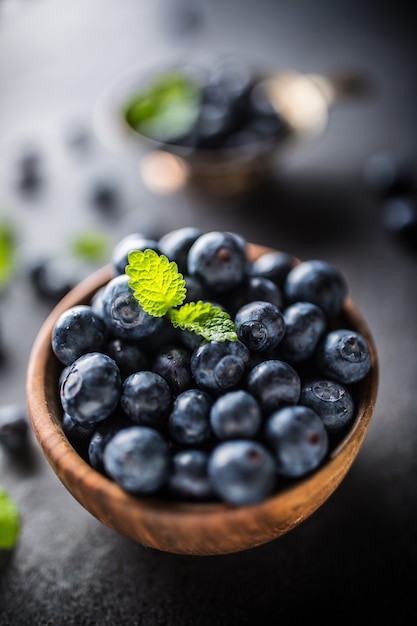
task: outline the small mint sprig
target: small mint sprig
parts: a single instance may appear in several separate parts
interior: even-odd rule
[[[168,315],[174,327],[191,331],[201,336],[208,341],[237,341],[236,326],[228,313],[208,302],[199,301],[183,304],[186,296],[186,284],[183,276],[178,270],[177,264],[173,261],[169,261],[165,255],[160,255],[151,248],[144,251],[131,251],[128,256],[128,264],[125,271],[129,278],[129,285],[132,289],[135,297],[147,313],[156,317]]]

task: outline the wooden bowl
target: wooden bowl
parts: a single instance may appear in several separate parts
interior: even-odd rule
[[[182,503],[163,501],[154,497],[136,497],[125,492],[115,483],[89,466],[76,452],[64,434],[61,425],[62,410],[58,390],[58,378],[62,368],[51,348],[52,329],[59,315],[73,305],[90,302],[92,296],[112,275],[109,265],[88,277],[63,298],[47,317],[36,338],[29,358],[27,374],[27,403],[33,430],[48,462],[64,485],[86,510],[108,527],[145,546],[172,553],[195,555],[216,555],[237,552],[264,544],[290,531],[309,517],[331,496],[348,472],[362,445],[374,411],[378,387],[378,360],[374,342],[367,324],[352,301],[348,297],[341,318],[344,327],[355,329],[365,337],[371,349],[372,365],[366,378],[357,384],[356,415],[349,432],[331,453],[324,465],[309,476],[278,492],[261,503],[248,506],[233,506],[222,503]],[[250,244],[250,258],[256,258],[269,249]]]

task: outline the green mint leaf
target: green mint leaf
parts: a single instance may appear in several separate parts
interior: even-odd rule
[[[16,506],[5,491],[0,489],[0,549],[12,549],[15,545],[19,536],[20,526],[20,518],[18,510]]]
[[[151,138],[161,141],[172,141],[182,136],[188,132],[197,118],[198,112],[199,95],[200,91],[197,83],[181,73],[173,72],[167,72],[156,77],[131,96],[126,104],[124,113],[127,123],[135,130]]]
[[[16,256],[16,239],[14,230],[11,224],[5,220],[0,223],[0,289],[9,282],[15,270]]]
[[[149,249],[143,251],[131,251],[128,256],[128,265],[125,270],[130,279],[129,284],[133,291],[136,298],[147,313],[156,317],[161,317],[167,313],[169,309],[181,305],[186,296],[185,281],[175,262],[169,261],[165,255],[160,255],[153,250]]]
[[[170,310],[170,315],[171,321],[174,327],[184,330],[189,330],[201,336],[208,341],[237,341],[237,336],[234,323],[228,313],[210,303],[199,301],[196,303],[192,302],[184,304],[181,308]]]

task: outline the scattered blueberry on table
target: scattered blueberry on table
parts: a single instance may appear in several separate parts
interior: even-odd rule
[[[399,244],[415,255],[417,248],[417,189],[415,177],[411,164],[389,152],[377,152],[369,157],[364,164],[363,173],[364,180],[366,185],[376,199],[380,210],[382,224],[387,233]]]
[[[29,422],[26,408],[17,403],[11,403],[0,406],[0,444],[5,450],[11,454],[16,455],[23,453],[27,448],[28,440]]]

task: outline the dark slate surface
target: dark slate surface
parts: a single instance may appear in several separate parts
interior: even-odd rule
[[[0,327],[6,358],[0,370],[0,402],[25,403],[25,371],[31,345],[51,306],[35,298],[22,262],[40,253],[54,254],[67,249],[71,237],[85,227],[100,228],[114,240],[134,228],[158,235],[174,227],[193,224],[203,229],[235,229],[251,240],[287,250],[302,258],[327,258],[345,272],[353,296],[372,329],[380,358],[380,389],[374,417],[360,454],[339,489],[306,523],[270,544],[238,554],[215,557],[184,557],[159,552],[137,545],[103,526],[81,507],[64,488],[43,457],[31,433],[28,454],[20,461],[0,450],[0,486],[6,489],[20,508],[23,529],[15,552],[0,574],[0,626],[68,625],[229,626],[248,624],[291,624],[303,617],[314,617],[322,623],[352,623],[409,624],[415,616],[415,573],[417,564],[416,363],[417,318],[416,255],[402,247],[383,228],[379,204],[363,184],[362,171],[365,160],[376,151],[387,150],[415,165],[417,153],[415,64],[417,45],[410,12],[403,1],[385,6],[378,2],[236,2],[195,2],[159,0],[153,3],[72,0],[68,2],[3,0],[0,4],[0,212],[14,219],[19,232],[19,272],[0,300]],[[376,89],[360,102],[346,101],[332,110],[325,136],[288,154],[273,180],[257,193],[238,201],[212,200],[181,192],[167,198],[150,193],[139,177],[136,164],[101,146],[92,130],[92,112],[99,93],[128,66],[147,67],[170,58],[215,50],[242,54],[251,61],[280,69],[293,68],[303,72],[329,72],[339,69],[357,69],[370,76]],[[42,181],[35,193],[23,194],[16,189],[16,164],[22,149],[31,144],[39,151]],[[104,177],[115,180],[121,194],[118,209],[102,213],[89,202],[91,183]],[[86,129],[85,142],[78,131]]]

